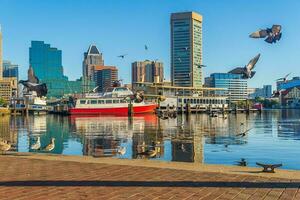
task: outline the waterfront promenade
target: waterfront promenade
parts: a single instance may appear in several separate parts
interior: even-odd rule
[[[300,199],[300,172],[296,171],[279,170],[274,174],[258,173],[261,169],[229,166],[209,165],[186,163],[169,163],[156,161],[138,160],[131,160],[108,158],[94,158],[90,157],[30,154],[20,154],[0,156],[0,199],[29,199],[33,200],[42,199],[210,199]]]

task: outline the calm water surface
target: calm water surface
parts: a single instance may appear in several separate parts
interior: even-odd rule
[[[252,114],[248,115],[242,114],[234,115],[234,114],[223,117],[212,118],[204,114],[185,116],[179,116],[175,119],[161,120],[153,115],[137,116],[130,119],[120,116],[62,116],[52,115],[23,117],[19,116],[15,117],[5,116],[0,118],[0,137],[10,141],[15,145],[13,150],[21,152],[31,152],[50,153],[42,149],[49,144],[51,138],[55,138],[55,148],[51,153],[71,155],[86,155],[98,157],[116,157],[128,159],[143,159],[201,163],[235,165],[242,158],[246,159],[250,166],[255,166],[255,162],[274,163],[283,163],[283,168],[290,169],[300,169],[300,110],[285,110],[281,111],[265,111],[261,114]],[[41,140],[41,150],[30,150],[31,146],[36,143],[38,136]],[[251,129],[245,137],[235,136],[247,129]]]

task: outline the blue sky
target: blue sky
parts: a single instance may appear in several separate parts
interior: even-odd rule
[[[3,58],[20,65],[20,77],[25,79],[29,61],[28,54],[31,40],[42,40],[63,51],[63,64],[65,74],[72,80],[81,77],[83,53],[91,43],[95,43],[103,54],[106,65],[116,65],[119,69],[119,75],[126,83],[130,81],[131,62],[138,60],[151,59],[158,59],[164,62],[166,78],[169,79],[170,65],[170,16],[171,12],[190,11],[196,11],[203,15],[203,64],[209,66],[203,70],[206,76],[214,72],[226,72],[237,66],[244,66],[256,54],[261,53],[261,59],[257,64],[256,69],[257,73],[253,79],[248,82],[251,87],[257,87],[266,84],[274,84],[276,79],[292,71],[292,76],[300,76],[300,37],[298,37],[300,30],[299,22],[300,18],[300,0],[274,0],[270,1],[252,0],[143,0],[12,0],[0,0],[0,22],[3,34]],[[250,39],[248,35],[257,29],[271,26],[280,23],[283,27],[283,36],[279,43],[271,45],[261,40]],[[124,60],[116,57],[121,54],[129,54]],[[149,46],[149,51],[144,50],[145,43]]]

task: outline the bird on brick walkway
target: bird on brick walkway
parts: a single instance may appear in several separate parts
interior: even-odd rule
[[[47,145],[44,150],[47,151],[52,151],[55,147],[55,138],[51,138],[51,140],[50,144]]]
[[[123,147],[121,146],[117,148],[117,153],[122,156],[126,154],[126,147]]]
[[[40,137],[39,136],[35,144],[34,143],[31,147],[32,150],[39,150],[41,147]]]
[[[0,149],[2,153],[3,154],[4,154],[9,150],[11,149],[11,145],[10,142],[6,141],[7,140],[4,140],[0,141]]]

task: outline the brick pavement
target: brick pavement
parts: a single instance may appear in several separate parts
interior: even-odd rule
[[[0,199],[36,200],[69,199],[135,199],[199,199],[203,200],[222,199],[251,199],[255,200],[260,199],[268,199],[272,200],[277,199],[300,199],[300,180],[295,180],[247,175],[192,171],[174,169],[142,167],[97,163],[83,163],[77,162],[31,159],[20,157],[4,156],[0,156]]]

